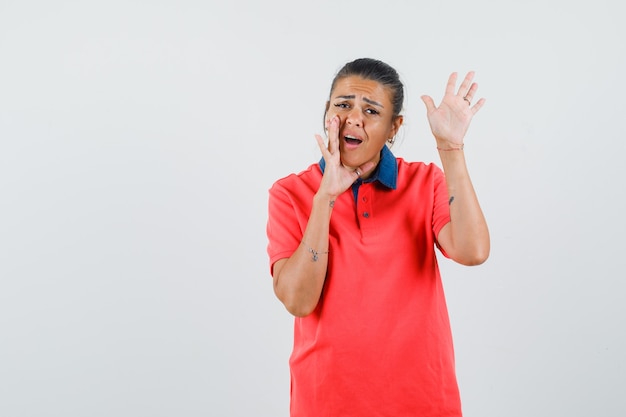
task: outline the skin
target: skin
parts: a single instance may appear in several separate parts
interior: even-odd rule
[[[348,77],[338,81],[326,106],[326,121],[327,127],[334,122],[339,126],[332,126],[334,132],[335,127],[339,129],[337,143],[334,133],[330,136],[333,140],[329,141],[329,148],[324,156],[330,158],[339,157],[342,165],[350,172],[359,169],[360,177],[364,179],[369,177],[379,161],[381,150],[387,140],[394,137],[403,122],[402,116],[394,116],[390,91],[378,82],[357,77]],[[358,146],[350,145],[345,139],[346,135],[363,140]],[[329,149],[338,144],[339,155]],[[323,141],[317,136],[318,144],[323,148]],[[350,177],[350,185],[355,179]]]
[[[314,310],[320,298],[327,272],[329,232],[329,226],[334,202],[339,195],[347,190],[356,179],[369,177],[379,162],[381,150],[387,140],[395,135],[403,122],[402,116],[393,116],[390,91],[378,82],[353,76],[338,81],[327,104],[326,121],[329,141],[327,147],[322,137],[315,135],[326,165],[320,186],[313,199],[312,209],[302,243],[291,257],[276,261],[273,270],[273,281],[275,294],[293,316],[304,317]],[[437,237],[440,245],[453,260],[464,265],[477,265],[483,263],[489,255],[490,243],[488,228],[468,173],[464,153],[460,148],[473,117],[486,102],[482,98],[473,105],[469,105],[476,93],[478,86],[472,82],[475,73],[469,71],[456,92],[457,73],[451,73],[446,86],[445,95],[437,107],[432,98],[426,95],[421,97],[426,107],[427,117],[439,151],[450,198],[450,211],[451,221],[444,226]],[[350,144],[345,138],[350,135],[363,141],[357,145]],[[313,257],[312,248],[319,253]]]

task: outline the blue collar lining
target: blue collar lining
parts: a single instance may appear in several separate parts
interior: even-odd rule
[[[377,181],[389,189],[396,189],[398,172],[397,160],[393,154],[386,145],[385,145],[381,151],[381,157],[378,165],[371,176],[365,180],[358,179],[354,184],[357,188],[362,183],[369,183]],[[320,169],[324,174],[325,165],[325,161],[322,157],[319,162]]]

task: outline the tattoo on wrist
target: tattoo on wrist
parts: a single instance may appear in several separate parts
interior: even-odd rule
[[[312,255],[311,259],[313,262],[317,262],[319,258],[319,255],[323,254],[327,254],[330,252],[328,251],[318,251],[310,247],[309,248],[303,240],[300,242],[307,247],[307,251],[311,253]]]
[[[449,200],[449,205],[451,205],[454,200],[454,196],[451,196]]]
[[[330,200],[329,205],[330,208],[333,208],[335,204],[335,200]]]

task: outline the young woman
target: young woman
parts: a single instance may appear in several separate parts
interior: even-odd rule
[[[276,296],[295,317],[294,346],[290,360],[291,378],[291,416],[394,416],[461,416],[461,405],[455,373],[453,345],[446,304],[436,258],[436,247],[447,257],[466,266],[484,263],[489,253],[489,232],[465,164],[463,140],[472,118],[485,102],[483,98],[472,104],[477,88],[470,71],[456,90],[457,74],[450,75],[441,105],[436,106],[430,96],[422,96],[443,167],[395,158],[388,147],[402,124],[403,86],[395,70],[381,61],[365,58],[346,63],[333,80],[325,114],[328,142],[316,135],[323,159],[301,172],[278,180],[269,191],[268,251]]]

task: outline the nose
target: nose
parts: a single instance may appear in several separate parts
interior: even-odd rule
[[[362,127],[363,126],[363,122],[362,115],[360,109],[356,108],[353,108],[348,114],[346,119],[346,123],[350,125],[358,127]]]

